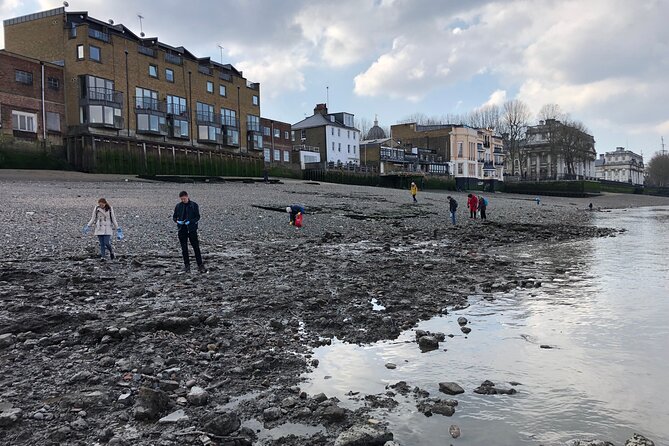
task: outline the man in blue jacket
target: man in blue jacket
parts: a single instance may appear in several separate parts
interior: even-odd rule
[[[178,236],[181,246],[185,272],[190,272],[190,263],[188,245],[189,240],[193,249],[198,268],[200,272],[206,272],[202,259],[199,244],[197,232],[200,216],[198,204],[190,200],[187,192],[183,191],[179,193],[180,202],[176,206],[173,215],[173,221],[177,223],[178,232]]]

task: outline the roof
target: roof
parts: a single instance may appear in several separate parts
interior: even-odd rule
[[[360,131],[353,127],[349,127],[335,120],[331,120],[321,114],[317,113],[313,115],[302,120],[297,123],[292,125],[292,129],[297,130],[305,129],[322,127],[327,126],[333,126],[351,130]],[[333,116],[331,114],[326,116]]]
[[[382,144],[387,142],[391,140],[391,138],[385,137],[383,138],[371,139],[367,139],[360,142],[360,145],[365,145]]]

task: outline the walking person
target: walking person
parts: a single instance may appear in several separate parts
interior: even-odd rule
[[[468,199],[467,204],[470,211],[470,218],[476,219],[478,206],[478,200],[476,196],[472,194],[468,194]]]
[[[93,211],[92,217],[85,227],[83,232],[88,233],[91,226],[95,225],[94,234],[98,237],[100,249],[100,260],[106,260],[106,251],[109,250],[110,260],[116,259],[111,244],[111,238],[114,232],[119,230],[119,228],[114,211],[105,198],[100,198]]]
[[[417,199],[416,197],[418,190],[417,186],[414,181],[413,183],[412,181],[410,188],[411,193],[413,200],[414,203],[417,203]]]
[[[456,223],[456,213],[458,204],[457,201],[450,196],[447,197],[447,198],[449,202],[449,210],[452,223],[454,226]]]
[[[173,221],[177,223],[179,241],[181,246],[184,265],[184,271],[190,273],[190,262],[188,244],[190,242],[194,252],[196,262],[201,273],[206,272],[203,262],[200,249],[197,231],[200,218],[199,207],[194,201],[190,200],[188,193],[185,190],[179,193],[180,202],[176,206],[173,215]]]
[[[480,214],[481,220],[487,220],[486,214],[486,210],[488,205],[488,203],[487,199],[482,196],[478,196],[478,207]]]

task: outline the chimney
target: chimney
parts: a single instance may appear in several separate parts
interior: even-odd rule
[[[314,109],[314,114],[320,114],[324,116],[328,114],[327,104],[321,103],[319,105],[318,103]]]

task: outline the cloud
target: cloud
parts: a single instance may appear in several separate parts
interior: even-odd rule
[[[482,109],[486,107],[493,106],[502,106],[507,99],[507,92],[504,90],[497,90],[492,93],[487,101],[478,108]]]

